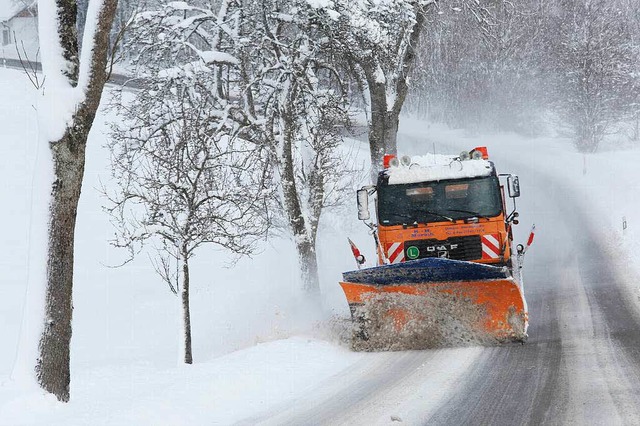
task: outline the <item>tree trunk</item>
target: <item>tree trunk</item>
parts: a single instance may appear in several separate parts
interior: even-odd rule
[[[421,6],[415,5],[416,11],[416,21],[410,30],[409,42],[399,61],[402,65],[402,70],[393,78],[388,75],[384,82],[377,81],[378,63],[372,60],[368,60],[360,63],[366,77],[371,105],[371,121],[369,125],[369,138],[372,169],[371,173],[373,184],[377,179],[377,172],[383,168],[383,158],[385,154],[397,154],[397,134],[399,126],[399,117],[408,92],[408,84],[407,79],[411,68],[415,61],[415,49],[418,43],[421,31],[425,21],[425,12]],[[392,100],[394,104],[390,104],[386,94],[389,87],[395,94]]]
[[[189,299],[190,295],[190,282],[188,257],[186,250],[182,250],[182,267],[183,277],[182,288],[180,294],[181,295],[183,335],[184,363],[189,364],[193,364],[192,349],[191,324],[190,321],[190,303]]]
[[[319,298],[320,292],[317,257],[314,243],[309,241],[302,236],[297,237],[296,247],[298,255],[299,266],[304,290],[314,298]]]
[[[54,166],[55,178],[52,189],[49,211],[44,325],[38,345],[38,357],[35,368],[36,378],[42,388],[55,395],[61,401],[67,402],[70,397],[70,342],[72,331],[72,299],[74,248],[74,235],[78,204],[84,172],[86,142],[99,105],[106,77],[105,67],[109,45],[109,33],[117,5],[117,0],[105,0],[99,14],[90,66],[89,84],[86,89],[85,101],[77,105],[76,112],[63,137],[50,143]],[[70,66],[64,73],[72,87],[77,84],[79,67],[75,24],[76,2],[60,0],[56,1],[58,33],[63,56]]]
[[[369,124],[369,136],[370,152],[372,168],[372,179],[375,184],[377,177],[377,172],[383,168],[383,158],[385,154],[397,154],[397,134],[399,123],[399,109],[388,111],[385,85],[381,83],[376,83],[370,82],[369,88],[371,103],[371,121]]]
[[[308,228],[314,228],[313,224],[318,222],[306,216],[302,209],[299,192],[296,184],[293,153],[293,143],[294,137],[293,132],[295,121],[289,110],[285,110],[282,118],[284,133],[282,144],[282,154],[279,160],[282,177],[281,181],[284,205],[289,222],[290,228],[295,239],[303,288],[308,293],[314,297],[320,294],[317,261],[315,247],[315,228],[311,237],[308,233]]]
[[[72,298],[74,247],[74,234],[78,204],[84,170],[85,144],[75,142],[72,133],[67,132],[63,139],[51,145],[54,161],[54,167],[56,179],[53,185],[50,210],[47,270],[47,280],[44,329],[39,342],[39,356],[36,366],[36,376],[42,388],[55,395],[62,401],[69,401],[70,375],[70,350],[72,310]],[[87,135],[78,135],[86,139]]]

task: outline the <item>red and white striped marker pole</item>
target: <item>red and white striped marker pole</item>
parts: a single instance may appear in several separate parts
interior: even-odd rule
[[[526,252],[531,245],[534,239],[535,231],[535,224],[533,224],[526,246],[524,251],[526,254]]]
[[[351,250],[356,261],[359,270],[361,267],[365,262],[365,258],[360,252],[356,245],[348,238],[349,243],[351,248]]]

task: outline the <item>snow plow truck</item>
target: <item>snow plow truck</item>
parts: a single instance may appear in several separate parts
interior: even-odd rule
[[[489,159],[486,147],[478,147],[457,156],[431,155],[415,158],[385,155],[383,170],[379,172],[376,185],[366,186],[357,191],[358,216],[370,229],[376,248],[376,266],[367,267],[367,261],[353,242],[348,240],[359,269],[343,273],[342,287],[351,311],[353,330],[352,347],[357,350],[392,350],[415,349],[444,346],[460,346],[512,341],[524,343],[527,337],[528,314],[522,286],[521,269],[524,255],[533,240],[534,226],[526,246],[519,243],[514,252],[512,245],[512,226],[518,224],[516,198],[520,196],[519,178],[511,174],[498,174],[494,165]],[[372,222],[369,209],[369,197],[375,197],[376,222]],[[512,209],[507,207],[507,197],[511,199]]]

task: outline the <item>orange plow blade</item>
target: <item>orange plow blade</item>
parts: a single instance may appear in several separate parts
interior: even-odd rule
[[[440,281],[432,275],[433,269],[421,274],[437,281],[418,281],[419,274],[414,266],[411,278],[398,279],[399,274],[405,278],[407,269],[400,266],[392,269],[386,267],[370,268],[371,272],[355,275],[351,278],[363,278],[373,273],[375,284],[345,281],[340,283],[347,299],[355,325],[353,340],[353,348],[359,350],[390,350],[413,349],[448,346],[482,345],[510,341],[524,342],[527,337],[528,317],[526,304],[521,287],[512,277],[502,271],[503,276],[496,278],[470,279],[451,281]],[[495,271],[478,269],[474,266],[469,266],[470,275],[477,271],[499,272],[497,267]],[[467,266],[445,263],[443,267]],[[390,284],[384,283],[386,274],[389,278]],[[380,269],[385,272],[380,279]]]

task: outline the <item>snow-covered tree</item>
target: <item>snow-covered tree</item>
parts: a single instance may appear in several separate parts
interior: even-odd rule
[[[604,0],[590,0],[586,1],[568,0],[559,3],[559,12],[555,18],[557,26],[557,39],[552,58],[556,68],[556,80],[554,105],[560,118],[570,131],[576,146],[581,152],[594,152],[605,135],[612,131],[614,125],[621,121],[638,102],[638,64],[640,59],[638,49],[633,42],[630,22],[618,3]]]
[[[626,18],[630,28],[630,44],[635,51],[635,54],[640,58],[640,5],[638,0],[620,0],[620,5],[622,12]],[[629,103],[629,111],[631,122],[631,130],[629,134],[630,139],[635,142],[640,141],[640,90],[636,90],[636,95]],[[635,88],[640,89],[640,70],[634,73],[635,84]]]
[[[35,379],[43,389],[65,402],[70,399],[70,344],[72,332],[72,302],[75,224],[84,171],[86,143],[101,97],[106,78],[105,68],[109,49],[109,34],[118,0],[93,0],[88,9],[82,56],[79,56],[76,28],[76,2],[72,0],[38,1],[39,33],[43,73],[46,79],[42,88],[43,96],[38,105],[40,137],[32,200],[32,220],[30,240],[29,305],[25,318],[19,358],[23,361],[14,369],[14,378],[21,380],[35,364]]]
[[[245,9],[245,18],[249,24],[244,26],[246,39],[258,41],[244,45],[245,55],[257,55],[261,59],[246,66],[247,89],[252,99],[252,113],[260,120],[263,142],[270,150],[280,186],[280,198],[277,204],[282,206],[297,249],[303,287],[311,294],[319,294],[319,285],[316,240],[322,209],[336,202],[345,186],[341,175],[349,171],[344,157],[339,151],[344,130],[349,120],[343,79],[330,57],[331,40],[327,38],[324,24],[332,19],[326,10],[314,7],[304,0],[264,2]]]
[[[330,36],[331,43],[336,55],[355,79],[364,99],[364,109],[367,115],[368,131],[373,179],[382,165],[382,160],[385,153],[397,153],[397,134],[400,113],[409,89],[408,76],[415,60],[416,48],[425,22],[427,10],[435,4],[435,0],[381,0],[376,2],[337,0],[322,6],[329,18],[324,21],[324,29]]]
[[[548,50],[548,5],[544,2],[531,2],[526,0],[500,1],[493,0],[475,1],[458,0],[439,4],[438,13],[429,15],[427,27],[423,32],[411,78],[413,90],[409,94],[407,101],[409,112],[457,127],[462,127],[475,131],[481,129],[515,131],[531,134],[540,127],[540,112],[545,106],[545,86],[544,59]]]
[[[292,232],[299,256],[303,285],[310,293],[317,294],[319,290],[315,242],[322,209],[336,201],[345,183],[338,171],[345,162],[338,150],[348,117],[342,78],[328,57],[326,30],[321,24],[331,19],[326,11],[301,0],[255,2],[235,0],[229,0],[213,5],[203,2],[172,2],[159,11],[141,13],[140,18],[147,23],[139,27],[139,34],[130,41],[140,52],[139,59],[147,65],[147,71],[155,69],[154,79],[169,72],[186,87],[201,86],[213,97],[224,102],[233,120],[240,126],[238,134],[269,151],[269,160],[278,190],[265,216],[282,216],[286,227]],[[197,86],[188,80],[195,74],[199,75]],[[163,50],[163,45],[171,45],[171,51]],[[175,110],[188,119],[189,114]],[[230,129],[221,129],[222,134]],[[159,93],[155,89],[150,95]]]
[[[224,5],[216,14],[196,6],[174,2],[157,11],[140,14],[132,41],[141,49],[137,64],[149,78],[149,89],[137,92],[133,101],[118,103],[123,121],[115,131],[111,143],[113,175],[118,184],[118,191],[110,196],[112,204],[109,208],[119,232],[115,244],[129,249],[134,256],[146,242],[156,242],[156,269],[174,293],[180,296],[183,324],[183,361],[192,364],[190,313],[190,278],[189,261],[202,244],[213,244],[240,255],[252,254],[257,238],[265,234],[269,222],[264,207],[272,194],[266,147],[250,139],[251,124],[236,98],[231,98],[228,90],[222,88],[229,86],[229,75],[224,68],[237,65],[238,60],[229,53],[220,52],[234,32],[234,12]],[[209,35],[204,42],[184,37],[191,31]],[[179,263],[178,273],[172,266],[172,259]]]
[[[439,4],[438,14],[430,15],[412,75],[415,90],[410,94],[409,105],[414,112],[419,110],[433,120],[475,131],[479,129],[516,131],[527,134],[535,133],[541,128],[550,110],[554,110],[582,148],[595,143],[586,141],[600,138],[637,110],[638,53],[637,34],[637,0],[593,1],[571,1],[481,0],[477,1],[457,0]]]

